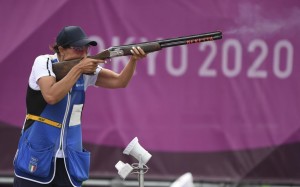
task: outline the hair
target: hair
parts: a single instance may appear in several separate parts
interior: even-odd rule
[[[49,48],[51,51],[59,54],[60,53],[58,48],[59,48],[60,45],[56,44],[58,43],[55,43],[51,46],[50,44]],[[67,45],[63,45],[65,46],[61,46],[61,47],[65,48],[69,48],[71,46]]]

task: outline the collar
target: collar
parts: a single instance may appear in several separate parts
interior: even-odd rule
[[[50,56],[51,62],[54,63],[59,62],[58,57],[56,52],[55,54],[51,55]]]

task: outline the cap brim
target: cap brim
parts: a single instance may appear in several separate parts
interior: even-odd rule
[[[71,43],[70,45],[75,47],[79,47],[87,45],[97,46],[97,42],[92,40],[86,39],[81,39],[81,40]]]

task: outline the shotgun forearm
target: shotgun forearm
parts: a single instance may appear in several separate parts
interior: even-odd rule
[[[215,40],[222,39],[222,33],[221,31],[218,31],[214,32],[206,33],[202,34],[180,37],[154,41],[127,45],[117,46],[111,47],[105,50],[104,51],[93,56],[89,56],[89,58],[97,59],[101,59],[103,60],[115,57],[132,55],[133,54],[129,51],[133,48],[131,47],[137,46],[141,47],[144,51],[146,53],[150,53],[152,52],[161,50],[163,48],[176,46],[180,45],[184,45],[203,42],[211,41]],[[81,61],[79,60],[81,59],[76,59],[74,60],[66,61],[53,64],[52,66],[53,68],[53,72],[55,73],[57,81],[61,80],[70,70],[72,68]]]

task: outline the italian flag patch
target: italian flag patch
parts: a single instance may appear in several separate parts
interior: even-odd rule
[[[31,157],[29,164],[29,167],[28,168],[31,173],[35,172],[37,168],[37,165],[38,159],[34,158],[35,157]]]

